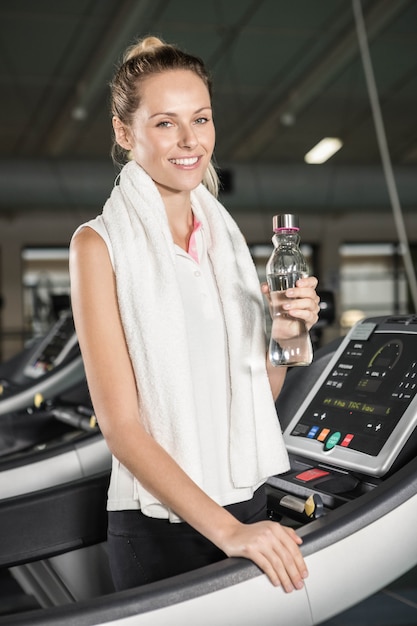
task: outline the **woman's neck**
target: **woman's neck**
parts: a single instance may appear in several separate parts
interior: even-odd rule
[[[178,197],[170,197],[168,202],[166,198],[164,200],[168,221],[175,245],[176,244],[187,251],[189,246],[189,242],[193,229],[194,219],[191,206],[190,194],[186,195],[176,196]]]

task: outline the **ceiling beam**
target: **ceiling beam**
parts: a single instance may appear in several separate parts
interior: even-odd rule
[[[350,61],[359,54],[356,32],[352,21],[352,28],[337,42],[332,44],[328,50],[323,54],[320,62],[314,64],[306,75],[296,84],[291,86],[283,98],[280,93],[270,104],[268,112],[263,111],[261,122],[257,113],[259,109],[255,106],[253,116],[248,119],[244,131],[233,137],[222,148],[226,154],[230,154],[232,160],[242,160],[256,157],[271,140],[271,129],[274,129],[274,138],[279,133],[281,116],[290,114],[294,117],[307,107],[312,100],[323,91],[336,75],[341,73]],[[412,0],[380,0],[372,5],[366,17],[366,21],[368,37],[370,41],[400,14]]]
[[[243,31],[245,27],[250,21],[256,12],[258,12],[264,0],[252,0],[252,2],[248,5],[243,13],[234,24],[226,28],[223,28],[224,32],[224,36],[220,44],[206,62],[208,68],[213,69],[218,62],[224,59],[225,55],[227,54]]]
[[[100,98],[104,98],[108,87],[108,83],[113,74],[120,55],[139,33],[146,33],[154,15],[160,15],[170,0],[161,0],[157,3],[153,0],[126,0],[120,4],[120,9],[95,52],[84,68],[78,82],[78,88],[61,111],[56,123],[45,140],[47,154],[54,157],[64,154],[66,149],[73,144],[82,128],[83,117],[89,117]]]

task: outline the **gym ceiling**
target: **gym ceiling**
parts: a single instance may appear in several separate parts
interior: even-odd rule
[[[115,169],[110,160],[111,134],[108,100],[108,83],[124,49],[138,38],[151,32],[203,58],[214,78],[214,112],[217,132],[216,161],[222,171],[228,205],[242,211],[281,205],[299,210],[391,210],[381,160],[381,141],[385,141],[403,209],[412,211],[417,205],[417,0],[126,0],[0,0],[0,214],[40,209],[57,210],[72,207],[100,207],[113,183]],[[340,137],[344,146],[324,165],[306,165],[303,155],[323,137]],[[358,36],[362,24],[362,44],[368,50],[382,124],[377,135]]]

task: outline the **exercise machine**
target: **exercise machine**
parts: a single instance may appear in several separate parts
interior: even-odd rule
[[[317,351],[313,364],[307,368],[293,368],[289,373],[277,407],[290,457],[291,469],[285,474],[268,479],[268,505],[270,517],[296,528],[303,541],[302,550],[310,571],[303,590],[287,594],[272,586],[255,565],[243,559],[231,558],[198,570],[139,588],[117,593],[109,591],[23,614],[8,617],[8,624],[67,624],[157,625],[177,623],[198,623],[204,625],[237,623],[248,626],[257,623],[307,626],[321,623],[381,589],[417,564],[417,443],[416,432],[417,316],[378,316],[361,321],[344,338]],[[92,525],[102,523],[96,518],[90,526],[90,537],[81,527],[78,539],[59,535],[59,517],[56,507],[47,521],[55,527],[54,545],[35,535],[30,558],[45,558],[65,551],[65,543],[94,542]],[[5,535],[4,521],[20,505],[22,511],[28,497],[35,510],[37,499],[58,496],[70,498],[71,487],[53,487],[37,493],[37,497],[23,496],[0,503],[0,537]],[[13,558],[7,558],[7,545],[2,545],[3,566],[13,566]],[[31,523],[22,521],[17,536],[30,532]],[[77,517],[80,508],[74,505],[70,515]],[[25,557],[23,550],[18,557],[23,561]]]

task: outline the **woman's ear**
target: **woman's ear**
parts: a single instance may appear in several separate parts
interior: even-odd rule
[[[131,150],[132,146],[130,139],[130,134],[126,126],[122,123],[118,117],[113,116],[112,121],[115,137],[116,142],[123,148],[126,150]]]

